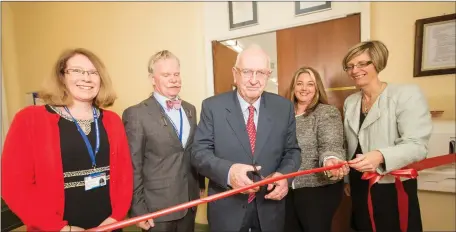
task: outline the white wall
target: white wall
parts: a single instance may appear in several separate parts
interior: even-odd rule
[[[342,17],[350,14],[361,13],[361,40],[366,40],[370,38],[370,2],[332,2],[332,9],[312,14],[294,17],[294,2],[257,2],[258,8],[258,19],[259,23],[257,25],[234,30],[229,30],[229,25],[228,2],[204,2],[204,8],[205,45],[205,58],[207,64],[213,63],[211,41],[215,40],[220,41],[263,33],[276,31],[276,30],[319,22]],[[207,88],[206,96],[212,96],[214,93],[213,80],[213,69],[212,65],[206,66]]]

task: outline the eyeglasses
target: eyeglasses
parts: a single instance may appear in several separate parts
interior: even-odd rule
[[[84,70],[77,68],[71,68],[73,69],[68,69],[64,71],[65,73],[75,77],[81,77],[85,75],[85,73],[86,73],[90,76],[94,77],[99,76],[99,72],[95,70]]]
[[[360,62],[355,65],[346,66],[344,67],[344,71],[349,72],[347,71],[351,71],[355,68],[353,67],[362,68],[363,68],[373,63],[372,61],[363,61],[361,62]]]
[[[249,79],[255,76],[256,77],[259,79],[266,79],[271,73],[271,71],[269,70],[256,70],[244,69],[240,69],[236,67],[235,66],[235,70],[239,73],[240,73],[243,78]]]

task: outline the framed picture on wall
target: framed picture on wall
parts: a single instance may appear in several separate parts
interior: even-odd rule
[[[455,47],[456,41],[456,14],[449,14],[451,15],[446,15],[422,19],[417,20],[415,24],[415,40],[414,63],[414,77],[417,77],[434,75],[455,74],[456,72],[456,51]]]
[[[228,3],[229,15],[229,24],[230,30],[232,30],[241,28],[258,24],[257,2],[235,2],[229,1]]]
[[[331,9],[331,2],[329,1],[314,2],[300,1],[296,1],[295,4],[295,16],[299,16],[308,14],[322,11]]]

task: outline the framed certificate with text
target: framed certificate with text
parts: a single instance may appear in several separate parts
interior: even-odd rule
[[[456,41],[456,14],[449,14],[451,15],[446,15],[422,19],[417,20],[415,24],[415,40],[414,63],[414,77],[417,77],[434,75],[455,74],[456,72],[456,51],[455,47]]]

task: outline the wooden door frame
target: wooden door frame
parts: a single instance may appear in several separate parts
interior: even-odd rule
[[[353,12],[341,14],[336,14],[329,17],[318,20],[310,20],[306,22],[292,23],[278,27],[269,28],[265,30],[264,29],[254,30],[243,30],[236,33],[230,33],[236,35],[215,36],[213,37],[209,36],[205,36],[204,46],[205,48],[206,64],[206,97],[214,96],[214,73],[213,66],[212,45],[212,41],[223,41],[235,38],[246,37],[266,33],[274,32],[279,30],[301,26],[323,22],[346,17],[346,16],[354,14],[360,14],[361,36],[361,41],[370,40],[370,32],[371,28],[370,24],[371,18],[371,3],[367,2],[362,5],[361,9],[354,10]]]

